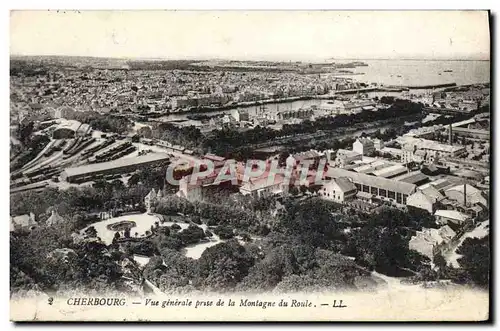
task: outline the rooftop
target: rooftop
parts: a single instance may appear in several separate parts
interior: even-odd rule
[[[400,193],[409,195],[416,191],[416,185],[408,183],[396,181],[395,180],[358,173],[338,168],[330,168],[325,176],[332,178],[346,177],[351,179],[353,182],[366,185],[380,188]]]
[[[61,123],[57,126],[56,130],[65,129],[71,130],[76,132],[79,128],[81,125],[82,124],[78,121],[74,120],[64,120],[60,122]]]
[[[429,198],[434,202],[443,200],[445,198],[435,187],[431,186],[425,188],[420,190],[423,194]]]
[[[92,164],[76,167],[70,168],[66,168],[64,171],[68,177],[70,177],[88,174],[96,172],[100,172],[112,169],[120,168],[135,165],[145,164],[158,161],[164,161],[169,160],[170,157],[166,154],[156,153],[151,153],[133,158],[124,158],[107,162]]]
[[[469,218],[469,216],[460,212],[453,210],[437,210],[434,215],[440,217],[444,217],[456,220],[465,221]]]
[[[395,180],[401,181],[413,184],[426,180],[428,177],[419,171],[416,171],[404,174],[403,174],[397,177],[393,178]]]
[[[356,190],[356,188],[355,186],[349,179],[345,178],[336,178],[331,181],[332,182],[325,184],[327,185],[331,183],[333,184],[333,183],[337,184],[340,189],[344,192],[348,192]]]
[[[23,227],[34,226],[32,225],[37,225],[37,222],[33,220],[31,216],[27,214],[25,214],[23,215],[15,216],[11,217],[11,228],[16,225]]]
[[[404,173],[405,173],[409,170],[407,168],[399,164],[395,164],[397,165],[391,165],[391,166],[376,170],[372,172],[375,176],[383,177],[387,178],[390,177]]]
[[[344,155],[348,157],[354,157],[362,154],[359,153],[351,150],[341,149],[340,149],[337,151],[337,155]]]
[[[406,147],[409,146],[417,146],[417,148],[422,149],[432,150],[449,153],[453,153],[466,149],[462,146],[459,146],[440,143],[436,141],[425,139],[419,138],[415,138],[410,136],[404,135],[404,136],[397,138],[398,142]]]

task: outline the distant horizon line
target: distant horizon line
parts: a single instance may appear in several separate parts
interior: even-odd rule
[[[106,59],[129,60],[164,60],[177,61],[181,60],[204,61],[233,61],[266,62],[304,62],[313,63],[322,60],[312,60],[284,59],[255,59],[233,58],[199,58],[188,56],[183,58],[179,57],[172,58],[168,57],[135,57],[125,56],[121,57],[115,56],[105,56],[83,55],[61,55],[55,54],[51,55],[19,54],[10,54],[10,58],[15,57],[48,57],[89,58]],[[339,61],[337,60],[346,61],[361,61],[365,60],[369,61],[380,60],[414,61],[490,61],[490,59],[472,58],[414,58],[408,57],[396,58],[398,57],[391,58],[387,57],[383,58],[345,58],[341,57],[337,58],[334,57],[323,59],[323,61]]]

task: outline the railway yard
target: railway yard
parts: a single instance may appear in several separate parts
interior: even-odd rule
[[[115,134],[105,134],[96,130],[90,130],[88,135],[56,139],[51,135],[50,141],[46,145],[32,160],[19,167],[11,168],[11,183],[10,187],[11,193],[32,190],[40,190],[48,186],[64,188],[73,185],[80,185],[97,180],[112,180],[127,177],[128,172],[112,171],[109,175],[105,173],[82,179],[67,184],[61,177],[64,169],[96,164],[114,164],[110,161],[121,160],[132,163],[137,156],[148,154],[167,155],[173,158],[186,157],[186,159],[192,159],[189,151],[184,155],[184,149],[178,146],[172,146],[165,142],[159,142],[148,140],[141,142],[132,142],[131,136],[119,136]],[[43,133],[47,133],[46,128]]]

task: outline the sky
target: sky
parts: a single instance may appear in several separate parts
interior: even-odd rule
[[[482,11],[155,11],[12,11],[10,18],[10,55],[63,55],[132,58],[201,59],[284,60],[369,59],[395,58],[428,59],[490,59],[490,50],[488,12]]]

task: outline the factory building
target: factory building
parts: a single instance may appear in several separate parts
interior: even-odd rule
[[[356,187],[358,191],[367,193],[379,199],[396,203],[402,205],[406,205],[406,201],[407,197],[416,191],[417,186],[413,184],[380,177],[378,177],[337,168],[330,168],[326,175],[327,179],[336,178],[348,178]]]
[[[409,136],[404,136],[397,139],[401,145],[403,145],[401,158],[401,162],[405,164],[412,162],[423,162],[423,161],[431,163],[435,162],[439,157],[456,157],[461,155],[466,152],[466,148],[462,146],[456,146],[449,144],[444,144],[431,140],[416,138]]]

